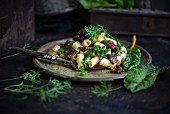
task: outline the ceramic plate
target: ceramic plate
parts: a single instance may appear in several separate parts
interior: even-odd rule
[[[62,65],[64,64],[60,62],[56,62],[56,64],[48,63],[43,62],[37,59],[33,59],[33,63],[34,63],[36,67],[46,70],[44,72],[51,76],[58,77],[58,78],[62,78],[75,81],[93,82],[100,81],[109,81],[116,80],[124,78],[127,74],[128,73],[124,73],[118,74],[110,73],[110,71],[109,69],[105,69],[94,71],[88,71],[88,75],[86,76],[79,76],[80,72],[76,71],[69,65],[68,66]],[[141,63],[151,63],[152,59],[152,58],[148,51],[141,47],[142,46],[137,45],[135,46],[141,50]],[[62,40],[50,42],[40,47],[37,51],[42,52],[46,52],[51,49],[54,45],[64,43],[64,42],[69,39],[64,39],[66,40]],[[129,46],[131,45],[131,43],[126,41],[120,40],[120,42]]]

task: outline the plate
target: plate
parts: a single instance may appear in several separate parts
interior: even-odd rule
[[[88,74],[85,76],[79,76],[80,72],[76,71],[69,65],[67,66],[60,62],[55,63],[57,64],[47,63],[43,62],[35,58],[34,57],[33,62],[36,67],[46,70],[43,72],[51,76],[55,76],[54,77],[66,79],[74,81],[90,82],[105,81],[111,81],[115,80],[122,79],[128,74],[124,72],[120,74],[110,73],[110,71],[109,69],[105,69],[94,71],[88,71]],[[138,48],[141,50],[141,63],[148,63],[148,64],[152,62],[152,58],[150,54],[147,50],[142,47],[138,45],[134,46]],[[54,45],[63,43],[67,40],[71,40],[69,39],[65,39],[63,40],[53,41],[46,44],[40,47],[37,51],[40,52],[48,52]],[[120,40],[120,42],[129,46],[131,45],[131,43],[123,40]]]

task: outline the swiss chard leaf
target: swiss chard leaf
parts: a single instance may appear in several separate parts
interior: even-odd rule
[[[86,9],[89,9],[97,7],[115,7],[116,5],[117,4],[111,3],[110,4],[108,0],[78,0],[82,6]]]
[[[140,49],[136,48],[130,48],[129,52],[128,50],[129,53],[127,53],[126,58],[126,59],[122,64],[124,71],[127,71],[135,67],[140,64],[140,62],[141,54]]]
[[[78,0],[81,5],[86,9],[90,9],[98,7],[110,7],[119,8],[132,9],[134,6],[134,0]]]
[[[161,70],[160,68],[155,66],[151,64],[147,65],[149,64],[145,65],[140,65],[136,67],[129,70],[127,75],[125,79],[124,80],[124,87],[128,90],[133,93],[135,93],[139,91],[147,89],[153,85],[154,84],[158,74],[159,74]]]

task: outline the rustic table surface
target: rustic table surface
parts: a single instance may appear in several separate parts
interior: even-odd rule
[[[19,83],[23,80],[17,80],[0,83],[0,114],[13,114],[11,113],[20,114],[60,114],[58,113],[65,114],[76,114],[74,113],[83,114],[169,114],[170,110],[169,105],[170,107],[170,71],[167,71],[159,75],[157,79],[155,84],[149,89],[135,94],[131,94],[123,88],[113,92],[107,97],[98,97],[90,92],[91,87],[99,83],[89,83],[71,82],[72,86],[72,89],[69,89],[66,93],[59,96],[55,101],[48,103],[49,102],[40,103],[38,98],[34,96],[29,95],[27,100],[18,100],[18,97],[2,89],[12,84]],[[152,63],[159,66],[166,66],[170,65],[170,38],[148,37],[139,37],[137,40],[137,44],[140,45],[150,52],[151,56],[152,54],[153,61]],[[13,78],[21,76],[25,72],[32,70],[38,70],[34,66],[32,62],[32,58],[24,55],[18,55],[13,57],[2,59],[0,61],[0,80],[9,78]],[[48,42],[65,38],[72,37],[75,33],[65,33],[61,34],[36,34],[36,41],[33,42],[32,45],[40,46]],[[123,79],[118,81],[113,81],[113,87],[115,87],[123,84]],[[131,41],[131,38],[126,36],[120,36],[120,38],[124,40]],[[41,73],[42,76],[48,79],[49,75]]]

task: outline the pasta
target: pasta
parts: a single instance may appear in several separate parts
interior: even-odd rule
[[[90,66],[88,67],[91,68],[95,66],[99,61],[99,57],[97,56],[94,57],[86,63]]]
[[[84,47],[88,47],[91,43],[92,42],[88,39],[85,39],[82,43],[82,44]]]
[[[98,37],[97,41],[100,42],[104,41],[105,33],[101,33]]]
[[[112,69],[114,69],[114,68],[116,65],[116,63],[114,64],[111,63],[108,59],[104,58],[100,61],[99,65]]]
[[[108,68],[115,72],[119,73],[123,71],[119,69],[119,71],[116,69],[121,67],[124,60],[126,59],[127,51],[126,47],[122,45],[121,44],[118,40],[110,36],[105,30],[100,28],[96,28],[96,29],[90,26],[88,29],[89,30],[86,30],[87,28],[84,29],[79,31],[74,39],[69,41],[68,40],[62,45],[55,45],[48,53],[51,55],[55,55],[56,57],[60,57],[66,59],[68,59],[76,63],[77,65],[78,70],[82,72],[86,70],[87,68],[102,67],[100,66]],[[94,33],[95,30],[99,32]]]
[[[57,52],[60,48],[60,46],[58,45],[56,45],[51,49],[55,52]]]
[[[99,45],[101,48],[106,49],[106,46],[103,44],[99,42],[97,42],[93,45],[95,46]]]
[[[72,44],[72,48],[76,50],[77,51],[79,51],[81,47],[82,48],[84,46],[80,45],[80,43],[81,42],[77,41]]]
[[[121,47],[120,52],[128,53],[127,52],[127,51],[125,47],[123,47],[125,46]]]
[[[116,59],[117,65],[120,65],[122,61],[123,58],[126,58],[126,53],[124,52],[123,51],[120,55],[119,53],[119,57],[118,55]]]
[[[109,41],[113,42],[116,46],[117,45],[117,41],[116,41],[112,39],[107,37],[106,39]]]
[[[80,53],[81,54],[77,54],[77,58],[76,63],[77,61],[77,67],[80,68],[82,60],[83,60],[84,56],[84,54]]]

